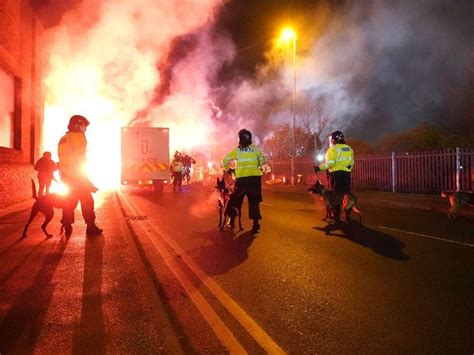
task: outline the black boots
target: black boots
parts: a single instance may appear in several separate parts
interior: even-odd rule
[[[341,222],[340,217],[340,205],[338,206],[332,206],[331,208],[329,217],[327,218],[327,222],[330,224],[335,225],[339,224]]]
[[[253,220],[252,231],[255,232],[259,231],[260,227],[259,222],[258,224],[258,219],[255,219]]]
[[[104,230],[100,228],[94,223],[89,223],[91,224],[87,224],[86,235],[89,236],[95,236],[100,235],[103,231]]]

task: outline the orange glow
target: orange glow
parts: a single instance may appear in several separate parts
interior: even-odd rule
[[[88,164],[84,168],[85,173],[93,182],[98,187],[102,189],[111,189],[119,186],[120,172],[120,122],[116,120],[94,120],[91,115],[83,114],[90,119],[91,123],[85,134],[88,140]],[[57,144],[66,131],[69,118],[59,107],[55,107],[45,106],[45,119],[43,132],[44,136],[44,150],[51,151],[53,156],[53,160],[57,161]]]
[[[206,28],[210,25],[216,9],[223,3],[219,0],[181,1],[154,1],[152,0],[103,2],[99,16],[91,27],[89,22],[81,23],[80,19],[89,18],[88,7],[77,6],[63,18],[60,25],[47,31],[43,47],[45,52],[44,87],[45,99],[42,150],[52,151],[53,160],[57,161],[57,143],[66,132],[69,119],[75,113],[87,117],[90,122],[86,135],[88,142],[88,161],[87,174],[95,185],[102,190],[117,188],[120,184],[120,127],[129,126],[169,127],[170,131],[170,152],[177,150],[192,153],[197,151],[206,157],[210,156],[210,145],[223,135],[217,133],[216,122],[222,113],[211,100],[209,79],[215,76],[220,63],[231,58],[234,48],[229,45],[221,59],[213,55],[216,44],[207,33]],[[163,83],[156,63],[165,63],[176,36],[195,32],[197,28],[200,37],[199,46],[184,59],[170,67],[172,74],[168,93],[155,104],[156,89]],[[143,115],[137,116],[137,112],[147,112]],[[161,24],[158,32],[156,23]]]
[[[69,187],[66,185],[62,183],[58,183],[57,186],[57,193],[64,196],[68,194],[69,192]]]
[[[282,31],[280,38],[282,42],[288,42],[296,38],[296,34],[292,28],[290,27],[285,27]]]

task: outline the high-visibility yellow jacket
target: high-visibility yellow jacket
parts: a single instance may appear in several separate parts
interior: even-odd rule
[[[171,164],[170,169],[172,173],[182,173],[184,170],[184,166],[182,162],[177,160],[173,160]]]
[[[83,168],[86,161],[86,153],[87,141],[84,133],[80,132],[68,132],[59,140],[58,147],[59,169],[61,174],[73,177],[78,177],[84,174]]]
[[[223,165],[225,170],[228,170],[230,166],[229,166],[232,160],[236,160],[235,174],[236,178],[246,177],[251,176],[262,176],[262,171],[261,167],[265,164],[265,158],[259,148],[254,145],[250,145],[250,146],[243,148],[236,147],[229,153],[223,158]]]
[[[352,148],[346,144],[336,144],[328,148],[325,158],[325,163],[319,166],[321,170],[329,170],[329,172],[342,171],[351,172],[354,164],[354,157]]]

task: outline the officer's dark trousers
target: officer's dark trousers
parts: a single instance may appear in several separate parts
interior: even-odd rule
[[[336,200],[338,201],[338,204],[333,206],[332,207],[335,220],[339,220],[340,216],[340,208],[342,203],[343,195],[350,192],[351,180],[351,173],[344,171],[335,171],[328,174],[330,188],[337,196]]]
[[[260,213],[259,204],[262,200],[261,183],[261,176],[251,176],[249,177],[236,178],[235,191],[231,194],[230,199],[227,205],[227,212],[231,217],[235,217],[233,207],[242,206],[243,200],[245,196],[247,196],[249,209],[249,218],[254,220],[263,219]]]
[[[87,224],[91,224],[95,223],[96,216],[94,210],[94,201],[91,190],[93,186],[87,179],[63,179],[63,182],[67,185],[69,189],[67,201],[67,207],[64,208],[61,223],[65,225],[70,225],[74,223],[74,211],[79,201],[81,204],[81,210],[84,220]]]
[[[329,179],[329,185],[330,189],[336,193],[340,193],[343,194],[348,193],[350,192],[351,180],[351,174],[350,172],[342,171],[334,171],[336,172],[331,172],[328,177]]]
[[[182,172],[173,172],[173,189],[175,190],[176,188],[181,189],[182,184],[183,174]]]

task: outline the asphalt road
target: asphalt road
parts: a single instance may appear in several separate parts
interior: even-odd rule
[[[441,213],[411,209],[363,206],[363,225],[354,223],[340,230],[328,230],[322,219],[323,211],[321,202],[307,194],[265,191],[262,209],[263,219],[261,232],[255,235],[250,232],[251,223],[247,217],[247,206],[243,207],[243,231],[217,230],[217,196],[211,187],[191,185],[176,193],[166,190],[160,197],[132,193],[120,194],[119,199],[149,272],[160,285],[173,319],[179,326],[186,352],[218,353],[227,351],[309,353],[472,353],[474,349],[474,221],[470,219],[449,220]]]

